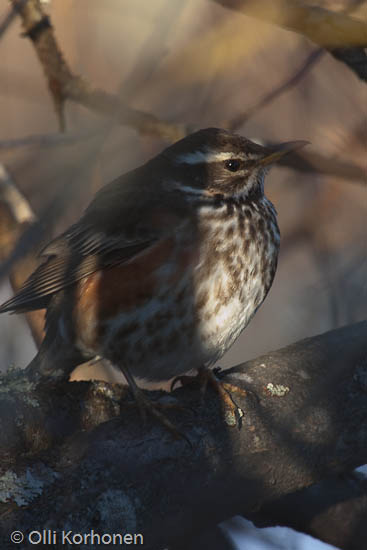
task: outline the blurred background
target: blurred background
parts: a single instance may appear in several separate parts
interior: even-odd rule
[[[121,96],[131,107],[151,113],[160,119],[197,128],[231,126],[248,138],[262,142],[276,142],[300,139],[311,141],[304,154],[319,154],[328,166],[326,173],[275,166],[267,180],[266,193],[277,208],[282,239],[278,271],[269,296],[247,329],[219,364],[229,366],[309,336],[364,319],[367,313],[367,200],[365,171],[367,154],[367,86],[345,65],[300,35],[250,17],[227,10],[209,0],[107,0],[54,0],[46,3],[60,47],[73,73],[81,75],[96,87]],[[45,236],[47,240],[77,219],[97,189],[122,173],[141,164],[167,145],[168,141],[157,137],[140,135],[134,128],[118,124],[116,118],[105,118],[71,102],[66,104],[66,134],[59,135],[58,122],[43,73],[30,40],[21,37],[20,19],[16,17],[0,39],[0,159],[37,214],[44,220]],[[36,350],[23,316],[2,315],[0,319],[0,368],[4,371],[9,365],[26,366]],[[119,375],[109,367],[79,368],[74,378],[96,377],[118,381]],[[330,0],[315,3],[336,11],[350,6],[351,2]],[[0,300],[4,301],[12,293],[8,281],[2,280]],[[357,2],[356,17],[367,17],[366,2]],[[9,2],[0,0],[0,21],[9,12]],[[270,100],[257,107],[265,97]]]

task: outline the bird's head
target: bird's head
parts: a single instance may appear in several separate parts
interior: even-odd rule
[[[209,198],[218,195],[225,197],[246,197],[263,195],[263,185],[264,177],[271,164],[277,161],[287,153],[303,147],[307,142],[303,141],[296,141],[284,143],[273,147],[264,147],[241,136],[221,129],[209,128],[191,134],[164,150],[159,157],[164,163],[169,175],[168,184],[194,198]]]

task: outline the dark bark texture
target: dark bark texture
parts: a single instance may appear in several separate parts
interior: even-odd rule
[[[125,387],[98,382],[48,383],[33,384],[24,371],[12,370],[2,377],[0,388],[0,440],[1,458],[0,499],[2,548],[14,548],[8,537],[16,528],[26,536],[22,547],[27,547],[27,534],[33,530],[51,530],[61,537],[62,529],[76,533],[142,533],[145,549],[194,548],[200,536],[225,519],[240,513],[263,524],[280,523],[293,526],[335,544],[335,524],[324,514],[343,503],[343,537],[337,544],[342,548],[363,548],[365,538],[357,520],[366,510],[365,488],[361,482],[344,481],[340,476],[367,462],[367,321],[304,340],[228,370],[222,375],[225,381],[245,390],[231,393],[238,407],[237,425],[224,416],[217,393],[209,387],[202,402],[196,385],[180,388],[170,394],[151,392],[152,398],[179,404],[165,414],[189,440],[175,439],[151,418],[143,425]],[[358,516],[347,513],[358,510]]]

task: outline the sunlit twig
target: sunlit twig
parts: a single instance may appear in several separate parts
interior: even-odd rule
[[[278,86],[273,89],[251,107],[247,109],[244,113],[235,116],[225,125],[233,131],[237,130],[253,116],[281,95],[296,86],[308,73],[321,58],[325,52],[323,49],[314,50],[301,65],[299,69]]]

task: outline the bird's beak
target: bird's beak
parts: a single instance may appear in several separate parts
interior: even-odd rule
[[[300,140],[295,141],[291,141],[276,145],[272,147],[267,147],[266,151],[264,156],[258,160],[256,164],[260,166],[266,166],[275,163],[285,155],[291,152],[293,152],[309,144],[311,142]]]

